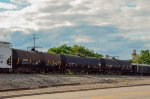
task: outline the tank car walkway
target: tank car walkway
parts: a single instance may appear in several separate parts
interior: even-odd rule
[[[86,91],[70,92],[64,93],[48,94],[36,95],[30,96],[26,96],[10,98],[4,98],[7,99],[150,99],[150,86],[136,86],[134,87],[126,87],[120,88],[106,89],[94,90]]]

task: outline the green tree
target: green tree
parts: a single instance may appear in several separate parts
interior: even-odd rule
[[[83,57],[87,56],[91,57],[95,57],[100,58],[104,56],[101,54],[95,53],[94,51],[82,46],[78,45],[68,46],[65,44],[62,45],[58,47],[54,47],[49,49],[48,52],[49,53],[65,54],[74,55],[79,55]]]
[[[134,61],[133,59],[133,63],[146,64],[150,64],[150,51],[148,50],[143,50],[141,51],[139,57],[138,55]]]

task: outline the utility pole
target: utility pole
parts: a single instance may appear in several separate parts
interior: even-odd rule
[[[32,40],[33,38],[33,46],[29,47],[27,47],[27,50],[34,51],[38,51],[40,48],[42,52],[42,47],[36,45],[36,40],[38,39],[40,39],[36,37],[36,34],[32,34],[33,36]]]
[[[34,44],[34,50],[36,47],[36,39],[38,39],[36,36],[36,34],[33,34],[33,38]]]

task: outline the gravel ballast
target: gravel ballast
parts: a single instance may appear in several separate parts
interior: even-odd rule
[[[0,91],[10,89],[18,89],[22,88],[35,89],[45,87],[63,86],[64,85],[82,85],[99,84],[109,84],[126,83],[139,81],[150,80],[150,77],[146,77],[134,76],[133,77],[129,76],[117,76],[99,75],[65,75],[59,75],[41,74],[0,74]]]

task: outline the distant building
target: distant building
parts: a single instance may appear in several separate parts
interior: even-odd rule
[[[131,56],[132,54],[132,59],[135,60],[138,55],[136,50],[133,50]]]
[[[109,55],[105,55],[105,58],[108,59],[111,57]]]
[[[119,56],[115,56],[105,55],[105,57],[103,58],[110,59],[119,59]]]

